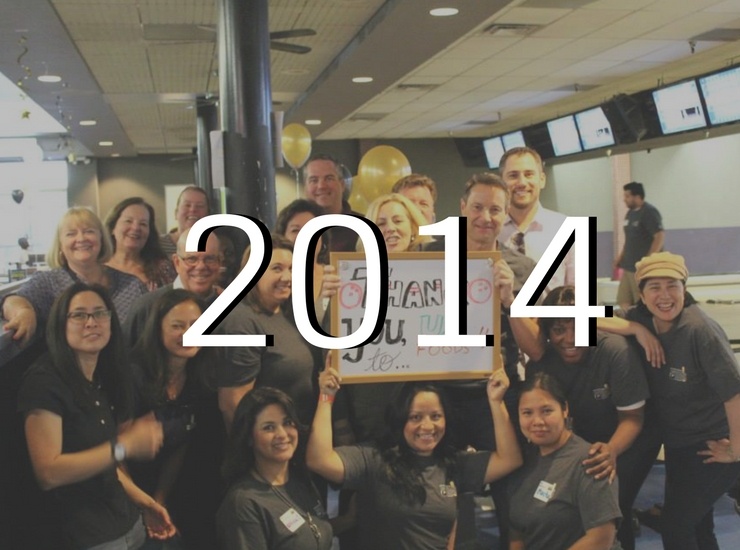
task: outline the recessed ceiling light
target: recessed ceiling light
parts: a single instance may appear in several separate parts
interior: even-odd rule
[[[98,144],[99,146],[104,147],[108,147],[113,146],[113,142],[111,141],[100,141]]]
[[[352,82],[357,83],[369,83],[373,81],[373,77],[363,76],[365,77],[356,77],[352,78]]]
[[[87,120],[81,120],[79,123],[80,126],[94,126],[98,123],[96,122],[98,121],[91,119]]]
[[[460,11],[456,8],[446,7],[448,8],[436,8],[429,11],[430,15],[438,17],[443,17],[457,15]]]
[[[37,80],[41,82],[48,83],[56,83],[61,81],[62,79],[60,76],[56,75],[51,75],[45,74],[37,77]]]
[[[122,155],[119,153],[113,153],[112,152],[111,157],[119,157]]]
[[[319,125],[323,122],[319,119],[309,119],[304,121],[306,125]]]

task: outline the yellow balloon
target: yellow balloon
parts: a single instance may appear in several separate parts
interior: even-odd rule
[[[283,127],[281,138],[281,147],[283,156],[288,164],[295,169],[300,168],[308,159],[311,153],[312,139],[309,130],[300,124],[293,123]]]
[[[412,172],[408,159],[401,151],[391,146],[381,145],[372,148],[361,159],[358,170],[365,196],[371,200],[383,194],[390,193],[392,188],[396,181]]]
[[[354,176],[352,189],[348,200],[353,210],[362,214],[366,212],[370,202],[371,202],[363,193],[361,178],[358,176]]]

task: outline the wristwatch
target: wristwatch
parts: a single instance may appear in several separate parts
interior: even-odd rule
[[[122,443],[118,442],[117,438],[112,438],[110,442],[111,446],[111,454],[113,458],[116,463],[120,463],[124,461],[126,456],[126,449]]]

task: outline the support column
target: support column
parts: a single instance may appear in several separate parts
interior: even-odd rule
[[[218,129],[218,114],[215,105],[210,103],[197,106],[197,118],[196,122],[197,138],[197,177],[196,181],[198,186],[205,190],[209,197],[213,200],[213,188],[211,158],[210,132]]]

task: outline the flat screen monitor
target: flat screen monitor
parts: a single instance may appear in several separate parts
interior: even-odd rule
[[[575,114],[575,119],[580,135],[584,150],[588,150],[615,145],[615,139],[610,124],[601,106]]]
[[[547,126],[552,143],[555,155],[560,156],[581,152],[582,148],[575,122],[574,117],[571,115],[547,122]]]
[[[653,91],[653,97],[663,134],[671,134],[701,128],[707,125],[695,79],[672,86]]]
[[[524,138],[522,131],[518,131],[509,133],[502,136],[503,146],[506,151],[516,147],[524,147],[526,146]]]
[[[484,148],[489,168],[494,169],[498,168],[500,160],[504,153],[505,152],[501,137],[493,137],[483,141]]]
[[[705,102],[710,124],[721,124],[740,120],[740,66],[732,69],[706,76],[699,79],[700,86]]]

